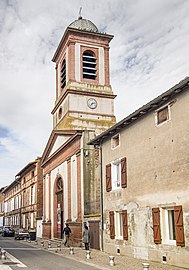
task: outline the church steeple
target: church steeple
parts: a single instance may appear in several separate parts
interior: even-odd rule
[[[99,133],[100,133],[111,126],[115,123],[114,108],[114,100],[115,96],[112,91],[110,84],[109,73],[109,44],[113,37],[104,33],[100,33],[95,24],[89,20],[83,19],[80,14],[79,18],[70,24],[67,28],[61,40],[52,60],[52,61],[56,63],[56,97],[55,106],[52,112],[53,116],[53,125],[54,129],[95,129]]]

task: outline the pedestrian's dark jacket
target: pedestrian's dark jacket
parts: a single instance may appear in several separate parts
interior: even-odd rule
[[[69,227],[65,227],[63,230],[63,232],[64,234],[69,236],[71,232],[71,229]]]

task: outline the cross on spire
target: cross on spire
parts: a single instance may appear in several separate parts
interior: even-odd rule
[[[79,12],[79,18],[77,19],[82,19],[81,13],[82,9],[82,7],[80,7]]]

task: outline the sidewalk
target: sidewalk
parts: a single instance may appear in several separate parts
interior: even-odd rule
[[[52,242],[52,247],[48,249],[48,241],[44,241],[44,246],[45,247],[41,246],[41,241],[32,241],[31,243],[29,242],[24,242],[28,245],[34,246],[38,248],[44,249],[49,252],[52,252],[57,254],[57,256],[63,256],[89,265],[94,266],[102,270],[114,269],[115,270],[143,270],[143,265],[141,264],[145,262],[150,264],[149,270],[183,270],[187,268],[182,268],[171,266],[161,263],[149,262],[144,260],[136,259],[125,256],[119,255],[115,255],[114,258],[115,265],[110,267],[109,262],[109,256],[113,254],[107,254],[107,253],[92,249],[90,254],[91,258],[89,259],[86,258],[86,252],[83,248],[79,248],[75,247],[74,250],[74,254],[70,254],[70,249],[66,247],[62,246],[61,245],[61,250],[57,250],[57,244],[56,244]],[[0,260],[0,270],[7,270],[11,268],[1,268],[3,262],[4,261]]]

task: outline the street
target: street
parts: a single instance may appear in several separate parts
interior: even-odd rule
[[[42,249],[38,246],[32,245],[32,246],[23,241],[16,240],[12,237],[4,237],[0,236],[0,247],[6,250],[8,259],[1,262],[0,269],[5,269],[3,265],[7,265],[12,268],[5,268],[10,269],[16,270],[21,268],[19,267],[25,268],[33,270],[74,270],[78,269],[83,270],[83,269],[88,270],[95,270],[99,269],[88,264],[82,263],[71,258],[67,258],[62,255]],[[19,262],[15,262],[15,257]]]

